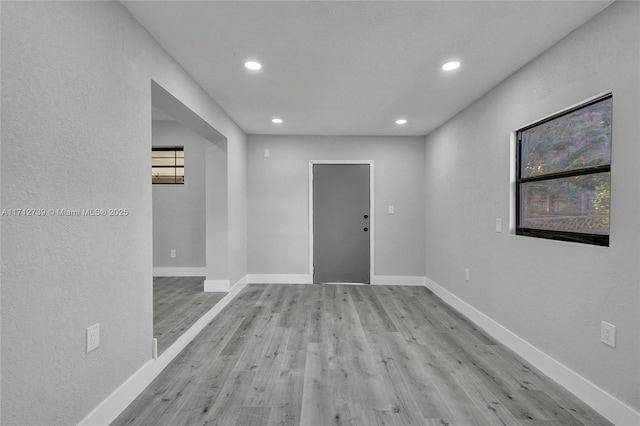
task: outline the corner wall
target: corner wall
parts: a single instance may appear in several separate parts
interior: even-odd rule
[[[640,154],[639,134],[640,98],[640,3],[616,2],[478,100],[447,123],[426,137],[426,277],[635,410],[640,412],[640,334],[640,288],[638,284],[640,273],[640,169],[637,165]],[[613,90],[613,129],[611,246],[607,248],[517,236],[508,231],[511,187],[510,180],[510,136],[512,131],[562,109],[608,90]],[[617,325],[617,348],[610,348],[599,341],[601,320]],[[495,233],[496,217],[503,219],[504,233]],[[464,268],[470,268],[470,282],[464,282]]]
[[[229,224],[229,278],[233,284],[246,275],[246,183],[238,174],[246,172],[246,136],[118,2],[1,2],[2,143],[1,190],[3,208],[64,209],[128,209],[129,215],[116,217],[58,216],[1,218],[2,299],[1,412],[0,421],[3,425],[46,424],[76,424],[151,359],[152,316],[152,189],[149,176],[151,137],[151,81],[157,82],[226,138],[228,145],[229,183],[229,211],[236,215]],[[96,323],[100,323],[100,348],[85,354],[85,328]]]

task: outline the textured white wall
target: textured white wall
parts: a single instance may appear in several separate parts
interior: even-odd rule
[[[2,296],[1,317],[2,331],[1,424],[72,424],[79,421],[151,358],[152,328],[152,190],[149,177],[149,154],[151,146],[151,79],[161,85],[227,138],[230,165],[244,170],[246,136],[118,2],[1,2],[2,146],[1,186],[3,208],[128,208],[127,217],[3,217],[1,222]],[[232,282],[246,274],[246,225],[243,221],[246,198],[245,182],[234,173],[229,180],[229,210],[237,213],[228,234],[232,239],[228,267],[233,270]],[[89,354],[85,353],[85,328],[100,322],[101,346]]]
[[[309,274],[309,160],[374,160],[375,180],[375,275],[424,276],[424,142],[422,138],[410,137],[332,137],[296,136],[250,136],[248,146],[248,181],[249,203],[248,213],[249,245],[249,271],[253,274]],[[395,215],[387,215],[387,205],[395,205]],[[265,148],[270,149],[270,158],[263,157]]]
[[[153,203],[153,267],[205,267],[205,238],[206,234],[205,219],[205,149],[208,144],[214,145],[175,121],[152,121],[152,145],[157,146],[184,146],[185,164],[185,183],[178,185],[153,185],[152,195]],[[171,249],[176,249],[177,256],[171,259],[170,254]]]
[[[636,409],[640,409],[640,334],[640,298],[638,281],[640,260],[640,174],[637,161],[640,157],[639,129],[640,105],[640,3],[617,2],[519,71],[426,138],[426,276],[431,279],[549,355]],[[611,246],[607,248],[511,235],[507,229],[501,234],[495,233],[495,220],[500,217],[507,225],[510,212],[510,132],[566,107],[609,90],[613,90],[613,132]],[[601,343],[599,339],[601,319],[617,325],[617,347],[613,349]],[[471,268],[470,283],[464,281],[464,267]]]
[[[245,134],[228,133],[231,142],[227,144],[228,214],[228,269],[227,273],[231,285],[235,284],[248,273],[248,218],[247,214],[248,204],[248,193],[247,172],[248,152]],[[237,143],[241,139],[244,143]]]
[[[207,164],[206,177],[207,192],[206,205],[207,224],[206,229],[207,236],[206,253],[206,280],[226,280],[228,276],[228,260],[227,251],[229,246],[228,241],[228,209],[226,204],[219,201],[228,199],[228,186],[226,185],[228,173],[227,154],[227,144],[223,142],[218,144],[210,144],[206,146],[205,155]]]

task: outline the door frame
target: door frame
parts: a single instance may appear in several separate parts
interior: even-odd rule
[[[369,236],[370,258],[370,283],[374,283],[375,259],[375,248],[374,244],[375,238],[375,227],[374,172],[374,160],[310,160],[309,163],[309,271],[311,282],[313,284],[314,274],[314,203],[313,204],[314,196],[314,181],[313,166],[317,164],[322,165],[333,165],[337,164],[342,165],[369,165],[369,198],[370,202],[369,221]]]

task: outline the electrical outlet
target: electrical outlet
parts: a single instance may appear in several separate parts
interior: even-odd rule
[[[170,257],[172,258],[176,258],[176,251],[177,250],[173,249],[171,250],[170,251]]]
[[[616,347],[616,326],[606,322],[602,320],[601,325],[601,341],[606,344],[612,347]]]
[[[467,268],[465,268],[465,281],[470,281],[470,270]]]
[[[388,214],[395,214],[395,207],[393,205],[389,205],[388,208]]]
[[[99,323],[86,329],[86,352],[88,353],[95,349],[99,346]]]

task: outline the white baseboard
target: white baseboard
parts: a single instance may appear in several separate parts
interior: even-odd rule
[[[313,279],[311,275],[307,274],[248,274],[248,283],[252,284],[256,284],[260,283],[265,284],[313,284]]]
[[[228,280],[204,280],[204,292],[229,292],[231,288],[230,281]]]
[[[428,278],[425,277],[425,285],[445,302],[460,312],[492,336],[526,360],[553,380],[565,388],[613,423],[620,426],[633,425],[640,425],[640,413],[627,405],[596,385],[540,350],[455,295]]]
[[[248,274],[248,282],[252,284],[262,283],[267,284],[313,284],[313,277],[309,274]],[[426,282],[426,278],[423,276],[385,276],[377,275],[373,277],[371,284],[378,285],[399,285],[424,286]],[[349,283],[341,283],[345,284]]]
[[[241,290],[249,283],[247,274],[245,275],[235,284],[231,287],[230,292],[234,294],[234,296]]]
[[[426,277],[422,276],[387,276],[377,275],[373,277],[371,284],[376,285],[396,285],[419,286],[425,286],[426,282]]]
[[[234,285],[226,296],[207,312],[168,348],[156,359],[151,359],[121,385],[77,425],[81,426],[108,425],[116,419],[135,399],[162,371],[207,325],[210,321],[216,317],[247,284],[246,275]],[[152,346],[150,342],[149,347],[151,352]]]
[[[202,276],[206,276],[206,267],[153,267],[153,277],[185,277]]]

